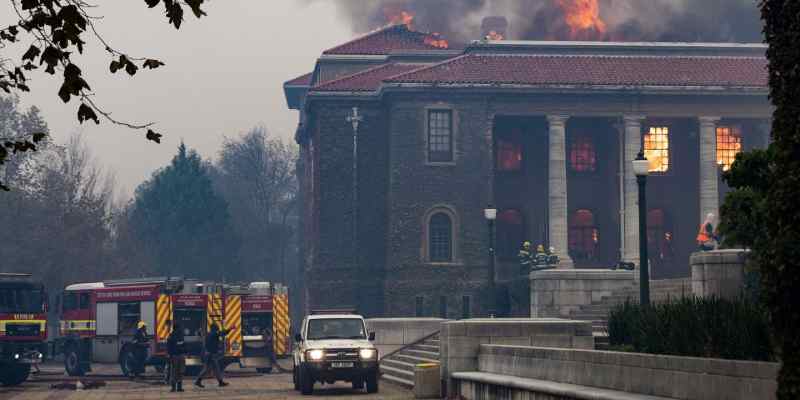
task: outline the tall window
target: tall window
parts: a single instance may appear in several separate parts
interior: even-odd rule
[[[729,170],[735,159],[736,155],[742,151],[742,137],[740,129],[738,127],[726,126],[721,126],[716,129],[716,143],[717,162],[722,168],[725,171]]]
[[[647,218],[647,224],[648,230],[647,235],[648,249],[650,258],[657,266],[672,260],[674,256],[673,235],[666,213],[663,209],[653,209],[648,211]]]
[[[649,132],[644,135],[644,154],[650,165],[649,172],[667,172],[669,168],[669,128],[664,126],[649,127]]]
[[[598,256],[599,232],[595,224],[593,213],[589,210],[583,209],[578,209],[570,216],[569,223],[569,251],[574,260],[585,261],[596,261]]]
[[[452,222],[450,217],[445,213],[439,212],[431,216],[429,223],[429,258],[431,262],[448,262],[452,261]]]
[[[450,110],[428,110],[428,160],[431,162],[449,162],[453,160],[452,114]]]
[[[496,170],[501,171],[518,171],[522,169],[523,152],[522,139],[522,133],[519,129],[515,129],[509,133],[503,135],[496,140]]]
[[[510,258],[516,256],[517,252],[525,237],[524,220],[522,213],[518,210],[514,209],[507,209],[498,213],[497,218],[497,248],[499,257]]]
[[[578,172],[595,172],[597,167],[597,160],[596,151],[592,139],[588,136],[578,136],[572,142],[570,150],[570,164],[573,171]]]

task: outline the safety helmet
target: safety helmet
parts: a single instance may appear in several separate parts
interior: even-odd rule
[[[147,326],[147,324],[143,321],[139,321],[137,324],[137,329],[141,329]]]
[[[537,246],[537,252],[544,252],[544,246],[540,244],[540,245]]]
[[[526,240],[523,244],[523,247],[527,248],[531,246],[531,242],[527,241]]]

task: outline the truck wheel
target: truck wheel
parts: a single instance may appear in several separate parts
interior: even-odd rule
[[[67,349],[64,358],[64,364],[66,372],[70,376],[83,376],[85,372],[81,364],[81,360],[76,347],[72,346]]]
[[[22,364],[12,364],[10,368],[3,368],[3,370],[0,374],[0,383],[4,386],[15,386],[20,384],[24,382],[28,377],[30,373],[30,365]]]
[[[379,384],[378,373],[377,371],[368,375],[367,374],[366,381],[367,393],[374,394],[372,393],[377,393],[379,389]]]
[[[313,394],[314,386],[314,382],[306,368],[301,365],[299,373],[299,382],[300,390],[303,395],[309,395]]]
[[[120,355],[119,362],[122,373],[125,377],[130,377],[134,376],[138,367],[137,359],[135,353],[129,349],[125,349]]]

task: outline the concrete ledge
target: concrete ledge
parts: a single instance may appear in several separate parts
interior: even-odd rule
[[[708,297],[713,296],[730,299],[738,297],[742,292],[744,285],[744,270],[749,251],[740,249],[728,249],[693,253],[690,258],[692,291],[695,296],[702,297]]]
[[[668,400],[672,398],[627,393],[618,391],[547,381],[481,372],[458,372],[453,374],[453,379],[457,381],[456,385],[459,389],[459,394],[469,400],[482,397],[476,393],[464,393],[480,391],[480,388],[465,388],[461,381],[475,382],[498,387],[515,389],[519,391],[551,395],[559,399],[594,400]],[[490,393],[495,392],[490,389],[486,388]],[[512,394],[509,398],[518,398]]]
[[[385,355],[401,348],[409,344],[416,342],[425,337],[440,330],[443,322],[448,321],[440,318],[374,318],[366,320],[367,329],[376,334],[376,339],[374,343],[378,350],[381,358]]]
[[[531,316],[535,318],[552,317],[569,318],[571,312],[579,310],[583,306],[599,301],[604,297],[611,296],[614,292],[634,287],[635,283],[635,271],[604,270],[594,269],[565,269],[563,270],[553,270],[535,271],[530,274],[530,280]]]

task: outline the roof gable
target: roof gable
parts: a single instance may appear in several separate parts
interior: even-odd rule
[[[327,50],[322,53],[326,55],[386,55],[396,51],[414,51],[437,50],[447,49],[446,42],[442,41],[437,35],[409,30],[406,25],[392,25],[365,35],[343,44]]]
[[[375,91],[379,89],[383,81],[389,78],[421,68],[425,67],[426,64],[388,63],[347,76],[341,78],[326,82],[313,88],[313,92],[321,92],[344,91],[350,92],[367,91]]]
[[[310,86],[313,72],[307,73],[287,81],[284,84],[284,86]]]

